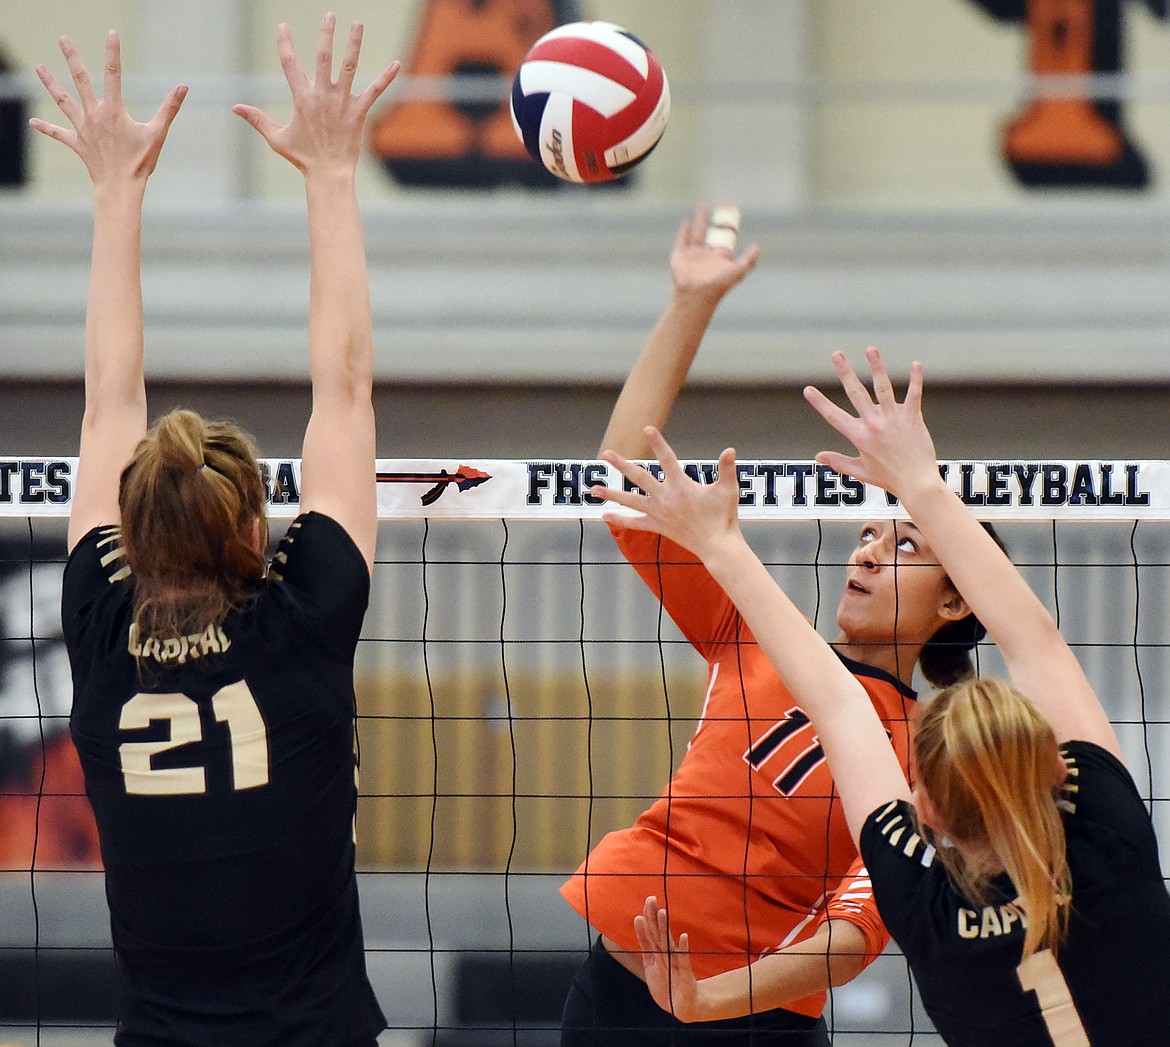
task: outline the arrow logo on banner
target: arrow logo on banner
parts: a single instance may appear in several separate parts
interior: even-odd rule
[[[448,487],[453,485],[462,491],[470,490],[493,478],[490,474],[461,464],[455,472],[449,473],[445,468],[435,472],[387,473],[378,472],[376,480],[381,483],[420,484],[424,483],[433,485],[422,496],[420,500],[423,506],[428,506],[437,501]]]

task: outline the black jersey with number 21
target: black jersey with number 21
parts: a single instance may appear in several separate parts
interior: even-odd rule
[[[310,512],[293,522],[253,603],[223,623],[183,637],[138,637],[131,632],[133,593],[117,527],[95,528],[78,544],[67,563],[63,587],[63,625],[75,681],[71,726],[98,825],[115,947],[124,984],[115,1044],[132,1047],[164,1043],[186,1047],[345,1047],[370,1044],[386,1023],[366,977],[355,874],[354,656],[369,593],[369,572],[353,541],[335,520]]]
[[[1160,868],[1157,843],[1149,817],[1129,773],[1116,758],[1095,744],[1072,741],[1062,748],[1070,771],[1061,801],[1074,894],[1068,937],[1055,953],[1043,949],[1021,963],[1024,930],[1009,881],[1001,880],[999,904],[976,907],[956,892],[931,846],[917,834],[910,804],[894,801],[871,814],[863,829],[861,846],[884,922],[910,962],[926,1008],[942,1037],[953,1047],[1133,1047],[1138,1044],[1170,1044],[1170,900]]]

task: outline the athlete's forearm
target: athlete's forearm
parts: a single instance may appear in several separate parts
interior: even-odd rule
[[[1077,738],[1098,742],[1122,758],[1122,751],[1111,725],[1074,653],[1062,636],[1053,617],[1017,569],[953,491],[936,476],[899,490],[902,502],[950,578],[998,646],[1013,683],[1033,701],[1054,726],[1060,741]]]
[[[825,719],[846,704],[872,708],[864,691],[827,644],[772,577],[739,531],[719,537],[716,544],[702,551],[702,557],[712,575],[728,594],[785,683],[803,709],[816,721]]]
[[[360,214],[354,184],[354,171],[343,169],[305,175],[309,219],[311,271],[310,284],[310,368],[315,396],[337,385],[347,395],[356,383],[356,397],[368,398],[372,375],[372,343],[370,293]]]
[[[867,817],[881,802],[910,796],[905,776],[891,747],[883,725],[866,691],[781,589],[737,529],[719,537],[701,553],[711,574],[730,596],[786,687],[814,723],[841,797],[844,813],[855,843]]]
[[[649,424],[661,429],[665,424],[681,389],[720,299],[699,291],[676,290],[648,338],[622,389],[601,442],[601,450],[612,449],[628,458],[641,459],[649,456],[649,448],[642,429]]]
[[[813,937],[755,961],[752,965],[700,980],[697,984],[696,1021],[721,1020],[784,1007],[794,1002],[849,981],[863,969],[867,961],[865,937],[859,928],[844,919],[825,922]]]
[[[935,474],[899,492],[903,503],[954,584],[996,642],[1005,658],[1010,660],[1018,653],[1034,649],[1037,644],[1061,643],[1051,616],[1019,572],[956,495]]]
[[[109,180],[95,186],[92,261],[86,319],[85,374],[87,412],[124,412],[131,406],[145,411],[145,393],[143,373],[144,325],[140,270],[142,213],[146,179],[128,176]]]

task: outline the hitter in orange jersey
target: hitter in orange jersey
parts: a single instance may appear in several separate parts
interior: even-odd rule
[[[685,757],[660,799],[629,828],[606,835],[561,891],[598,933],[596,946],[580,969],[568,996],[562,1023],[562,1045],[586,1045],[738,1043],[753,1032],[777,1035],[784,1045],[828,1045],[822,1013],[828,986],[851,980],[888,942],[814,730],[739,617],[731,601],[696,557],[657,535],[614,527],[619,546],[708,665],[705,709]],[[942,686],[971,672],[969,654],[983,630],[912,529],[878,521],[861,527],[838,610],[835,649],[873,701],[905,768],[908,749],[907,720],[916,701],[910,678],[919,660],[927,680]],[[755,247],[736,258],[726,238],[708,243],[706,213],[701,207],[680,229],[670,261],[675,292],[626,382],[601,445],[630,459],[647,458],[651,452],[642,428],[664,424],[719,300],[756,264]],[[633,922],[650,894],[667,904],[675,933],[687,931],[697,977],[742,970],[762,954],[781,953],[785,968],[743,1018],[734,1010],[676,1017],[658,1007],[647,988]]]

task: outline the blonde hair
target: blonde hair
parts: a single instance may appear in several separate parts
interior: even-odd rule
[[[134,624],[139,638],[177,636],[219,625],[231,610],[247,604],[265,570],[264,550],[268,540],[265,491],[253,439],[232,422],[207,421],[193,411],[178,409],[160,418],[140,442],[121,476],[119,497],[123,541],[135,588]],[[260,549],[253,542],[252,527],[259,521]]]
[[[1024,958],[1045,947],[1055,951],[1066,933],[1071,890],[1064,829],[1055,797],[1060,757],[1053,729],[1030,701],[1004,680],[986,679],[962,682],[944,690],[923,708],[915,735],[914,750],[918,779],[954,847],[939,847],[937,854],[960,893],[979,905],[993,904],[989,897],[991,880],[1005,871],[1019,895],[1015,903],[1026,921]]]

